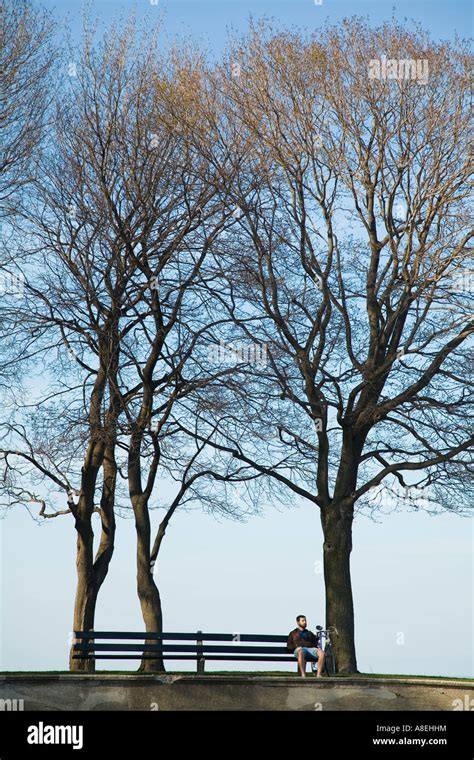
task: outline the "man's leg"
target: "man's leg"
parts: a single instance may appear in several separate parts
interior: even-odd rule
[[[297,647],[296,652],[297,650],[297,655],[299,670],[302,677],[305,677],[306,673],[306,660],[304,654],[303,648],[301,647]]]
[[[318,657],[317,666],[317,677],[321,677],[322,675],[322,670],[324,665],[325,655],[324,651],[319,648],[317,650]]]

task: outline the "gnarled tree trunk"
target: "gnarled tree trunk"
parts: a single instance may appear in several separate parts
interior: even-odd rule
[[[77,533],[77,544],[76,559],[77,581],[74,609],[73,630],[93,631],[95,610],[98,589],[95,580],[93,557],[93,540],[92,517],[94,506],[94,496],[98,472],[102,461],[102,446],[91,441],[88,450],[85,463],[82,469],[81,486],[79,501],[76,507],[70,503],[75,519],[75,526]],[[95,668],[95,660],[73,659],[73,644],[70,649],[69,662],[69,669],[73,672],[93,672]]]
[[[115,490],[117,470],[114,441],[110,441],[104,446],[103,440],[90,443],[82,473],[80,498],[77,506],[70,504],[74,515],[77,534],[77,545],[76,558],[77,580],[73,622],[73,630],[89,631],[94,629],[95,610],[98,594],[107,573],[114,549],[115,527]],[[103,480],[100,513],[102,529],[100,543],[94,561],[93,550],[94,535],[92,525],[92,516],[94,512],[94,500],[98,473],[101,465],[103,469]],[[69,656],[69,668],[71,672],[95,672],[95,659],[73,659],[73,642]]]
[[[352,548],[352,530],[353,512],[352,508],[334,502],[321,510],[321,519],[324,537],[323,552],[324,575],[326,592],[326,627],[335,626],[338,633],[331,636],[331,640],[336,660],[337,672],[342,674],[357,673],[357,667],[354,638],[354,614],[350,567],[350,556]]]
[[[147,500],[144,496],[133,496],[132,503],[135,514],[135,520],[137,536],[137,591],[141,607],[146,632],[162,633],[163,629],[162,610],[160,595],[153,577],[153,564],[150,554],[150,524]],[[141,672],[165,671],[163,658],[159,656],[151,657],[147,655],[143,657],[139,668]],[[156,646],[159,642],[155,639],[149,639],[144,642]]]

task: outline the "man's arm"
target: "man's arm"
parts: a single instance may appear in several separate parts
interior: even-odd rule
[[[287,648],[291,653],[294,652],[295,647],[293,641],[293,632],[290,632],[287,639]]]

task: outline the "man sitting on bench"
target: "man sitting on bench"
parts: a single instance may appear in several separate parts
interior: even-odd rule
[[[305,615],[297,615],[296,620],[298,627],[291,631],[288,637],[287,644],[287,649],[294,654],[298,661],[299,670],[302,678],[306,676],[306,661],[317,663],[317,677],[321,677],[325,654],[319,645],[319,640],[317,636],[307,629],[307,623]]]

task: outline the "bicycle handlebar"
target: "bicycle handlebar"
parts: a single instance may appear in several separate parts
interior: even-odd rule
[[[336,633],[334,634],[339,635],[336,627],[331,625],[328,629],[324,629],[320,626],[316,626],[316,629],[318,633],[319,634]]]

